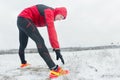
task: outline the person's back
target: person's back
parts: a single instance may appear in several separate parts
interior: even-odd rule
[[[45,16],[44,13],[45,15],[44,10],[49,8],[50,9],[54,9],[42,4],[37,4],[39,5],[35,5],[24,9],[18,16],[21,17],[27,18],[33,21],[33,22],[37,27],[40,26],[38,27],[46,26],[45,20]]]

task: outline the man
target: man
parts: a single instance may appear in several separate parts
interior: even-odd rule
[[[54,8],[41,4],[37,4],[39,5],[36,5],[26,8],[18,15],[17,24],[19,31],[19,40],[20,44],[19,49],[19,55],[21,62],[21,68],[23,68],[29,65],[25,59],[25,55],[23,54],[26,52],[24,52],[28,42],[28,37],[30,37],[36,44],[38,51],[40,55],[44,60],[48,66],[51,71],[50,72],[50,77],[58,77],[60,75],[69,73],[68,72],[68,70],[64,70],[59,66],[54,63],[49,54],[48,49],[47,49],[43,39],[38,30],[37,27],[42,27],[47,26],[47,29],[49,37],[50,42],[52,47],[56,54],[56,60],[61,59],[61,61],[64,65],[64,60],[61,54],[60,49],[59,43],[57,37],[57,35],[54,24],[54,21],[59,20],[63,20],[65,19],[67,15],[67,11],[65,7]]]

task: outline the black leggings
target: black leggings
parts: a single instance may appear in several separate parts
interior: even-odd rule
[[[36,44],[38,51],[40,55],[44,60],[50,69],[54,67],[55,66],[56,66],[52,59],[51,58],[49,54],[48,50],[45,45],[44,41],[38,30],[32,21],[28,19],[20,17],[19,16],[17,20],[17,24],[19,31],[19,40],[20,44],[19,49],[19,54],[22,65],[24,63],[26,63],[25,56],[24,52],[28,42],[28,37],[30,37]]]

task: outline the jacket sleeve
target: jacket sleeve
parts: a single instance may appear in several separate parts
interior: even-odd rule
[[[49,38],[50,43],[53,49],[54,48],[60,48],[59,45],[59,44],[58,40],[57,35],[54,24],[54,14],[52,10],[50,9],[46,9],[45,12],[45,16],[47,27]]]

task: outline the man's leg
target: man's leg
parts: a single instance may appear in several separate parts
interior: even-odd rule
[[[18,24],[19,26],[18,27],[30,37],[36,44],[38,51],[40,55],[44,60],[50,69],[51,69],[56,66],[54,62],[53,61],[50,56],[47,48],[46,47],[43,39],[35,25],[33,24],[31,20],[23,18],[19,18],[21,19],[18,19]]]
[[[19,51],[19,55],[21,62],[21,64],[25,64],[26,63],[25,56],[25,49],[27,45],[28,41],[28,36],[21,30],[19,30],[19,44],[20,42]]]

